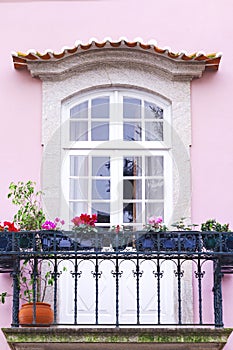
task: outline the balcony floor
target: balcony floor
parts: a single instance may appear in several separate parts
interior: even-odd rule
[[[199,328],[200,327],[191,328],[184,327],[182,328],[144,328],[140,327],[130,328],[87,328],[73,327],[68,328],[52,327],[48,328],[28,327],[23,328],[6,328],[2,329],[5,336],[11,349],[16,350],[24,350],[28,349],[41,350],[95,350],[99,349],[108,350],[126,350],[130,349],[137,350],[218,350],[223,349],[233,329]]]

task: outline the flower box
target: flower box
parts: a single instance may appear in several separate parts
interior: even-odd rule
[[[157,232],[149,231],[147,232],[137,232],[137,238],[135,242],[136,248],[139,251],[151,250],[152,251],[178,251],[185,252],[189,251],[193,252],[197,250],[198,244],[198,232],[194,231],[190,232],[186,231],[177,231]]]
[[[74,243],[71,238],[70,238],[61,231],[51,230],[43,230],[45,231],[40,231],[39,234],[43,251],[52,251],[69,250],[73,250],[74,248]]]

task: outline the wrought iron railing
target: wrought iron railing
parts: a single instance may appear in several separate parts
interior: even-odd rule
[[[165,326],[172,325],[185,326],[190,325],[223,327],[222,300],[222,273],[233,273],[233,233],[188,231],[150,232],[141,231],[131,232],[103,232],[83,233],[51,231],[21,232],[4,232],[0,236],[0,272],[10,272],[13,279],[13,303],[12,326],[19,326],[18,314],[21,296],[25,290],[20,290],[20,278],[26,262],[31,262],[31,270],[27,270],[31,283],[31,295],[35,305],[38,290],[37,279],[49,272],[52,281],[51,291],[48,297],[54,311],[54,325],[101,325]],[[208,311],[205,303],[209,304],[210,295],[206,296],[203,292],[203,284],[207,276],[206,272],[213,273],[213,312]],[[69,289],[69,297],[72,301],[71,314],[68,322],[61,317],[64,303],[61,299],[61,289]],[[80,296],[86,292],[90,295],[89,320],[82,316],[82,311],[80,307]],[[129,284],[130,306],[125,315],[122,305],[127,303],[126,297],[127,283]],[[103,315],[109,303],[113,314],[108,319]],[[109,301],[103,299],[103,289],[109,286],[108,295]],[[81,281],[90,281],[90,275],[93,281],[86,284]],[[38,271],[38,265],[43,265],[42,270]],[[146,309],[148,302],[151,306]]]

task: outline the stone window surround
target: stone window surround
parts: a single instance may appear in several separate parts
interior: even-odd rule
[[[206,66],[203,62],[181,62],[137,49],[106,49],[90,50],[73,55],[60,60],[41,61],[28,63],[28,69],[33,77],[39,77],[42,81],[43,106],[42,119],[42,144],[44,148],[42,166],[42,187],[46,195],[45,208],[48,216],[52,218],[61,215],[61,204],[64,199],[62,194],[60,181],[62,161],[61,136],[62,107],[65,101],[85,93],[99,89],[116,88],[133,89],[138,91],[146,92],[159,97],[170,103],[172,119],[172,147],[170,151],[173,162],[173,214],[168,225],[181,217],[190,217],[191,211],[191,202],[190,159],[189,148],[191,144],[191,128],[190,83],[193,78],[200,78]],[[188,288],[192,274],[192,268],[190,264],[190,274],[182,282],[185,286],[184,300],[186,307],[183,317],[191,322],[193,310],[192,299],[192,287]]]
[[[183,216],[190,217],[191,210],[190,205],[191,190],[190,181],[190,161],[189,148],[191,144],[191,118],[190,95],[190,81],[194,78],[201,77],[206,65],[202,62],[193,62],[174,61],[168,58],[136,49],[116,49],[106,49],[91,50],[70,56],[60,60],[29,62],[27,66],[33,77],[39,77],[42,81],[43,106],[42,119],[42,144],[44,148],[42,167],[42,186],[46,194],[45,208],[50,217],[60,215],[60,208],[62,197],[60,182],[61,156],[61,116],[63,103],[74,96],[99,89],[117,87],[115,88],[133,89],[138,91],[146,92],[159,97],[171,103],[172,125],[172,145],[171,156],[173,160],[173,213],[170,222],[178,219]]]

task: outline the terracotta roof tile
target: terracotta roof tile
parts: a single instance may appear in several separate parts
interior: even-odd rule
[[[150,51],[176,61],[193,62],[191,61],[205,63],[205,70],[218,70],[219,65],[221,58],[221,54],[213,53],[215,54],[194,53],[189,55],[184,52],[176,53],[167,48],[161,48],[157,47],[154,43],[144,43],[140,40],[132,41],[128,41],[124,39],[117,41],[113,41],[110,39],[105,39],[104,41],[100,42],[94,39],[86,44],[81,43],[77,43],[74,47],[70,48],[64,48],[61,52],[57,53],[52,51],[46,51],[44,54],[31,50],[26,53],[17,52],[12,53],[13,62],[15,69],[26,68],[28,64],[33,61],[56,61],[83,51],[91,50],[95,50],[107,48],[128,48],[146,50],[150,50]]]

